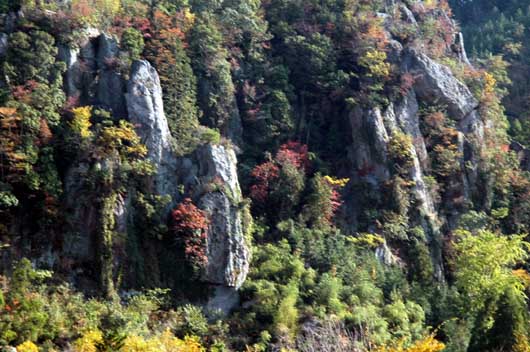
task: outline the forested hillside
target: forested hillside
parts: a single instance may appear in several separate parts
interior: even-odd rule
[[[371,0],[0,0],[0,350],[24,352],[287,351],[465,352],[530,351],[529,275],[530,185],[530,123],[527,114],[527,5],[520,1]]]

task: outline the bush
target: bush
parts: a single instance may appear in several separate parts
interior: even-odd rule
[[[131,60],[135,60],[140,59],[142,53],[144,49],[144,41],[143,34],[135,28],[128,28],[123,31],[121,38],[121,42],[120,43],[122,48],[127,51]]]
[[[401,132],[395,132],[391,137],[387,147],[389,156],[393,164],[392,166],[396,169],[397,172],[403,174],[407,173],[409,169],[413,166],[413,161],[412,152],[413,146],[411,137]]]
[[[190,263],[199,270],[207,265],[208,259],[206,252],[206,236],[209,223],[205,212],[199,209],[192,203],[191,199],[187,198],[171,212],[171,231],[177,244],[183,247],[185,256]]]
[[[39,350],[37,346],[32,342],[31,341],[27,341],[23,343],[17,346],[16,345],[17,352],[39,352]]]

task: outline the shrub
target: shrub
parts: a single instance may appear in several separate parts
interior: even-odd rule
[[[412,149],[413,149],[412,138],[409,136],[401,132],[395,132],[391,137],[387,147],[390,158],[394,165],[393,165],[397,172],[402,173],[406,173],[413,166]]]
[[[91,125],[92,125],[90,121],[92,113],[92,107],[88,106],[79,107],[72,109],[73,117],[69,124],[70,128],[73,132],[77,134],[83,139],[89,138],[91,135],[90,129]]]
[[[331,225],[334,217],[336,213],[342,204],[340,189],[344,187],[349,180],[350,179],[338,179],[328,176],[321,176],[318,172],[311,181],[311,192],[308,198],[308,202],[305,207],[304,210],[305,215],[312,225],[318,227],[325,227]]]
[[[194,265],[200,268],[205,266],[208,261],[205,248],[207,232],[209,222],[205,212],[199,209],[192,203],[191,199],[187,198],[178,205],[176,209],[171,212],[171,231],[177,243],[183,246],[186,258]]]
[[[97,345],[103,341],[103,334],[99,331],[87,331],[79,338],[74,342],[74,352],[98,352]]]
[[[430,335],[426,337],[417,341],[410,346],[406,347],[403,346],[403,342],[399,342],[396,346],[392,347],[381,347],[375,350],[378,352],[439,352],[445,350],[445,345],[441,342],[435,339],[434,335]]]
[[[39,352],[39,350],[37,346],[32,342],[31,341],[27,341],[23,343],[17,346],[16,345],[17,352]]]
[[[213,144],[219,144],[221,141],[221,136],[220,132],[216,129],[209,128],[201,126],[202,127],[198,128],[200,134],[200,138],[201,142],[208,144],[208,143]]]
[[[304,182],[305,174],[309,167],[309,155],[307,146],[297,142],[292,141],[281,145],[274,159],[258,165],[252,170],[251,175],[256,181],[250,188],[250,192],[251,198],[258,202],[262,207],[267,200],[275,203],[276,206],[280,207],[278,213],[286,212],[286,216],[293,211],[293,207],[297,204],[300,193],[304,186]]]
[[[121,42],[120,43],[123,49],[127,51],[131,60],[136,60],[140,58],[142,53],[144,49],[144,39],[142,33],[138,30],[134,28],[128,28],[123,31],[121,38]]]

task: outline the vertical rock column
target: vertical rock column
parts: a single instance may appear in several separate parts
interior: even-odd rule
[[[148,157],[157,169],[154,181],[156,192],[162,195],[171,195],[175,201],[182,197],[179,189],[184,189],[186,194],[191,194],[194,202],[208,214],[210,221],[207,237],[207,249],[208,263],[202,280],[214,286],[217,295],[209,302],[209,307],[227,311],[237,303],[237,290],[243,283],[248,273],[250,260],[250,250],[245,235],[243,212],[240,205],[242,198],[238,180],[236,156],[232,148],[219,145],[204,145],[187,157],[177,157],[171,150],[171,136],[164,112],[161,87],[157,71],[146,61],[138,61],[133,64],[126,96],[128,113],[130,121],[137,126],[137,132],[148,149]]]

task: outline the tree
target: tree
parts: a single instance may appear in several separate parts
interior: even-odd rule
[[[187,153],[194,149],[198,142],[199,132],[199,121],[200,113],[197,106],[197,81],[191,66],[191,61],[186,52],[184,39],[186,26],[191,25],[177,15],[169,17],[160,12],[155,13],[155,26],[157,30],[148,41],[146,47],[147,58],[151,61],[159,73],[163,92],[164,106],[170,130],[175,140],[176,148],[179,153]]]
[[[92,114],[92,108],[88,106],[78,107],[72,110],[73,117],[69,125],[72,131],[77,134],[83,139],[89,138],[91,135],[90,129],[91,125],[90,119]]]
[[[256,202],[256,207],[270,211],[274,214],[274,218],[278,218],[287,219],[292,215],[299,202],[301,193],[305,185],[305,176],[310,164],[308,150],[306,145],[296,142],[291,141],[282,145],[276,154],[274,159],[258,165],[252,170],[251,175],[255,181],[250,190],[250,195]]]
[[[135,60],[139,59],[144,49],[144,41],[143,34],[138,30],[134,28],[126,28],[122,33],[120,44],[128,53],[131,60]]]
[[[456,240],[453,244],[456,255],[455,262],[456,271],[455,273],[456,285],[468,298],[464,304],[468,312],[476,313],[484,309],[488,302],[495,302],[509,289],[513,290],[513,293],[521,298],[525,298],[524,286],[520,278],[514,275],[512,271],[513,267],[528,258],[528,249],[530,245],[524,241],[524,236],[507,236],[498,234],[485,230],[480,230],[475,234],[468,231],[460,230],[456,232]]]
[[[202,13],[198,17],[188,37],[189,41],[189,50],[193,69],[198,80],[198,100],[199,106],[203,112],[203,123],[209,127],[219,129],[223,135],[232,138],[238,139],[240,132],[239,117],[236,111],[235,88],[232,80],[231,69],[228,59],[228,52],[223,46],[223,38],[215,17],[210,14]]]
[[[208,262],[206,250],[206,239],[209,222],[205,212],[199,209],[192,203],[191,199],[187,198],[178,205],[176,209],[171,212],[171,231],[176,243],[183,246],[185,256],[192,266],[199,270],[205,266]]]

